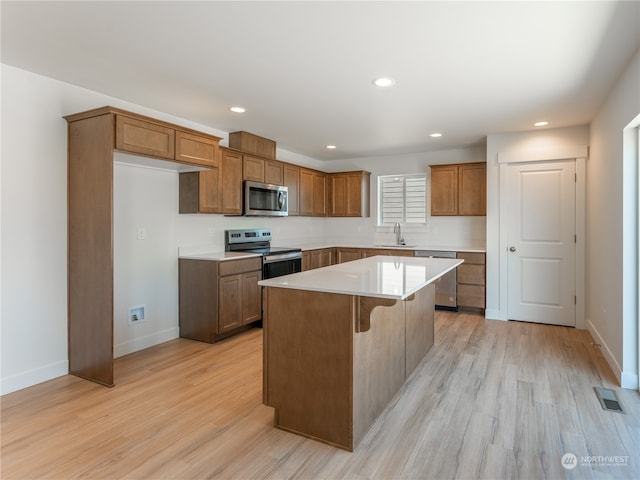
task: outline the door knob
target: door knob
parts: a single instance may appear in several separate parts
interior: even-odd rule
[[[509,249],[510,252],[515,252],[516,250],[517,249],[513,246],[512,245]]]

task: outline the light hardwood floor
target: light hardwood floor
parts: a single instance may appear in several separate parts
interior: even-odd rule
[[[274,410],[262,405],[262,330],[254,329],[215,345],[179,339],[124,357],[115,361],[116,387],[109,389],[69,375],[2,397],[1,476],[3,480],[44,479],[196,479],[213,478],[246,479],[262,478],[347,479],[443,479],[640,478],[640,399],[637,392],[618,389],[614,377],[587,332],[570,328],[512,322],[488,321],[477,315],[437,312],[435,345],[352,454],[272,427]],[[628,414],[603,411],[595,397],[594,385],[616,389]],[[564,453],[575,453],[578,465],[570,471],[562,467],[560,460]],[[605,465],[601,456],[617,456],[616,465]]]

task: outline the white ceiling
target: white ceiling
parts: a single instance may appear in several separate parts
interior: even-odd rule
[[[17,2],[1,1],[1,60],[5,63],[226,131],[244,130],[276,140],[280,148],[322,160],[437,150],[480,144],[489,133],[532,130],[534,121],[549,120],[549,128],[587,124],[640,44],[640,2],[582,1],[560,2],[304,2]],[[391,89],[373,87],[372,78],[385,75],[397,80]],[[231,105],[245,106],[248,112],[239,116],[228,111]],[[325,150],[327,143],[339,146],[334,152]],[[428,133],[442,132],[441,139],[432,139]]]

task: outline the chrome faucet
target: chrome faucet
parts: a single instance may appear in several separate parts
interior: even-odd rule
[[[403,245],[404,243],[404,239],[401,233],[401,227],[399,222],[396,222],[394,226],[394,232],[396,239],[396,245]]]

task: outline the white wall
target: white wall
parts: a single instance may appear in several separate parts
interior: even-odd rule
[[[384,227],[376,227],[378,175],[426,173],[429,186],[431,175],[429,165],[455,163],[484,162],[486,154],[485,146],[474,147],[400,155],[358,158],[328,162],[325,171],[366,170],[372,172],[371,179],[370,211],[372,217],[363,219],[343,218],[326,219],[325,235],[333,241],[348,243],[361,243],[363,239],[373,240],[373,244],[382,244],[393,243],[394,239],[392,228]],[[485,217],[433,217],[428,214],[426,227],[407,227],[403,233],[407,244],[415,245],[455,247],[474,246],[484,248],[486,240]],[[427,198],[427,212],[430,212],[430,197],[428,193]]]
[[[587,276],[588,280],[588,328],[601,346],[608,361],[624,388],[638,388],[638,369],[637,252],[638,248],[637,175],[638,170],[637,133],[633,131],[640,123],[640,49],[635,55],[594,119],[591,126],[591,148],[588,166],[587,204],[588,220],[587,230],[588,240],[587,252],[588,260]]]

